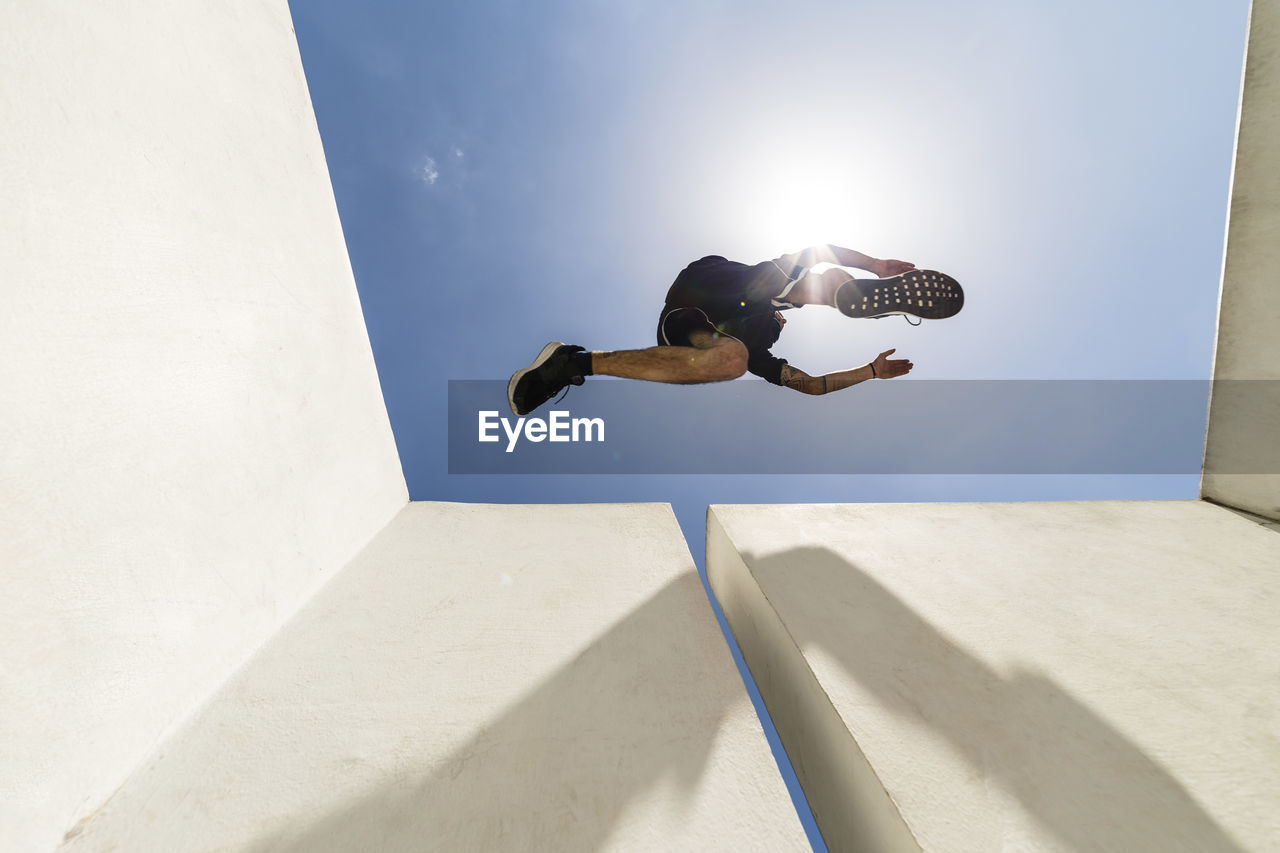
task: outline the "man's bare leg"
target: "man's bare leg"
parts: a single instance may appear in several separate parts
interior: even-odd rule
[[[735,338],[714,334],[704,330],[697,330],[688,335],[693,346],[658,346],[637,350],[592,352],[592,369],[594,374],[677,384],[695,384],[730,380],[742,375],[746,370],[748,354],[745,346]]]
[[[734,379],[746,371],[748,356],[746,348],[739,340],[703,329],[689,333],[691,346],[661,346],[638,350],[587,353],[582,347],[554,341],[547,344],[530,365],[514,373],[507,385],[508,402],[513,412],[520,417],[533,411],[570,385],[582,385],[586,375],[597,374],[677,384],[707,383]]]

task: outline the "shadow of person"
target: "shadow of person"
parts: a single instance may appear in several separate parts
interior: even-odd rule
[[[1127,853],[1138,851],[1238,851],[1242,850],[1173,776],[1115,728],[1044,675],[1024,670],[1001,674],[949,640],[871,576],[837,554],[823,548],[804,548],[749,561],[775,607],[786,616],[787,627],[800,649],[821,648],[885,708],[941,735],[973,771],[1000,786],[1067,849]]]
[[[497,717],[482,722],[448,754],[417,769],[406,767],[358,800],[318,819],[297,820],[256,841],[251,850],[314,853],[361,850],[396,851],[544,850],[589,851],[600,849],[627,819],[628,808],[645,793],[667,784],[673,790],[657,793],[672,802],[687,802],[700,781],[724,717],[734,709],[755,718],[725,649],[722,661],[707,652],[707,638],[722,642],[709,617],[705,594],[697,574],[690,571],[669,583]],[[415,675],[421,695],[430,695],[434,674],[426,668]],[[645,837],[648,828],[630,825],[627,837]],[[663,829],[654,827],[653,850],[662,847]],[[440,721],[424,713],[420,726],[438,726]],[[453,709],[455,718],[467,721],[467,709]],[[478,670],[473,677],[482,684],[487,674]],[[702,623],[706,632],[687,629]]]

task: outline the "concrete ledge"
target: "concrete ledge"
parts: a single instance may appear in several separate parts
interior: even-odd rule
[[[721,523],[720,513],[737,508],[713,507],[708,510],[706,543],[708,578],[778,732],[825,842],[831,850],[912,851],[920,849],[835,707],[804,660],[804,656]]]
[[[822,834],[832,850],[988,851],[992,850],[1189,851],[1267,850],[1280,848],[1280,715],[1273,690],[1280,667],[1280,603],[1277,599],[1280,533],[1218,506],[1190,501],[985,504],[715,506],[708,515],[707,574],[796,770]]]
[[[67,850],[260,851],[665,850],[802,851],[810,848],[670,508],[666,505],[515,506],[416,503],[411,504],[278,635],[63,848]]]

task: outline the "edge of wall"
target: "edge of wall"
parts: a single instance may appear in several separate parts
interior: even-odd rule
[[[898,810],[801,653],[716,516],[714,504],[707,509],[706,572],[710,584],[775,726],[825,842],[832,850],[873,850],[885,853],[918,853],[921,849]]]
[[[1212,369],[1199,495],[1214,502],[1280,521],[1280,455],[1272,438],[1280,421],[1280,291],[1276,289],[1275,264],[1280,262],[1280,154],[1271,143],[1280,127],[1280,72],[1273,58],[1280,35],[1280,1],[1254,0],[1249,10],[1237,112]]]

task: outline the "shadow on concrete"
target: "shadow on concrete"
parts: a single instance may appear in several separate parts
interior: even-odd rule
[[[709,626],[705,633],[681,629],[691,624],[712,625],[703,588],[697,574],[690,571],[663,588],[502,714],[481,724],[475,733],[443,759],[420,771],[406,771],[348,807],[317,819],[310,816],[254,843],[252,851],[343,852],[358,850],[405,851],[597,850],[606,845],[634,798],[662,783],[690,792],[703,774],[720,725],[737,698],[748,704],[718,631]],[[713,638],[723,659],[707,663],[705,672],[697,673],[698,661],[707,659],[707,638]],[[434,675],[424,669],[420,675],[421,695],[430,695]],[[630,826],[625,833],[633,841],[645,838],[646,828]],[[655,850],[662,846],[662,828],[653,826]],[[671,679],[671,672],[691,672],[696,673],[683,681]],[[373,669],[395,663],[375,660],[368,663]],[[519,645],[512,642],[511,655],[520,655]],[[713,689],[697,690],[698,683],[709,683]],[[439,723],[424,717],[423,727]]]
[[[1083,853],[1153,851],[1243,851],[1177,780],[1112,726],[1045,676],[1031,671],[998,672],[954,644],[868,574],[828,549],[804,548],[769,557],[748,560],[776,608],[787,615],[787,628],[800,648],[819,647],[837,659],[853,679],[876,696],[884,707],[935,729],[971,767],[1015,796],[1031,816],[1067,847]]]

